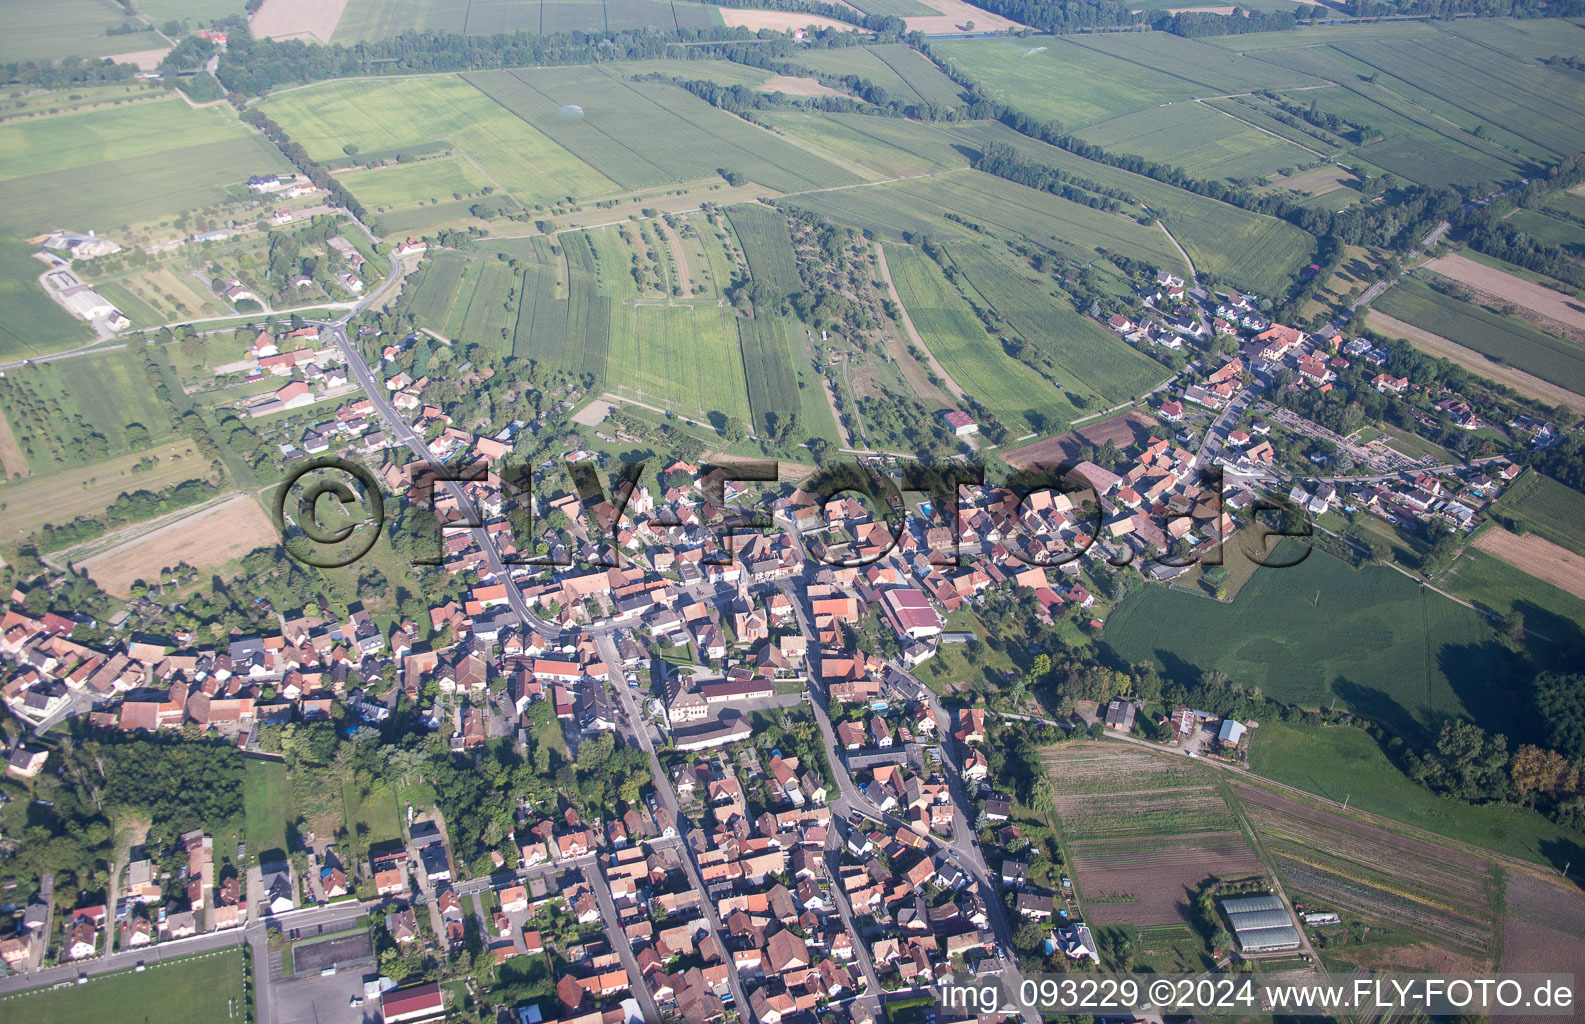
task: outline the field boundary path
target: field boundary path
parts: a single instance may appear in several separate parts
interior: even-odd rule
[[[1200,98],[1196,98],[1194,102],[1201,104],[1251,128],[1310,153],[1324,160],[1329,160],[1333,159],[1327,155],[1238,116],[1232,113],[1210,105]],[[1309,88],[1322,88],[1325,86],[1315,86]],[[1219,98],[1233,98],[1231,97],[1215,97]]]
[[[673,283],[680,292],[680,297],[687,298],[693,296],[694,290],[690,271],[681,237],[665,218],[657,218],[657,223],[671,253],[673,265],[678,279]]]
[[[896,287],[888,265],[883,245],[877,241],[875,245],[877,269],[887,288],[890,298],[897,306],[899,313],[899,320],[911,340],[924,353],[928,363],[932,369],[945,383],[949,392],[959,400],[967,400],[966,394],[939,362],[924,341],[914,325]]]

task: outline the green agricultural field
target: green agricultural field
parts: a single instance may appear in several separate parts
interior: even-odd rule
[[[799,65],[837,78],[854,75],[884,89],[889,99],[907,104],[930,103],[952,106],[961,103],[962,89],[920,53],[902,44],[886,44],[877,46],[812,49],[797,53],[793,59]]]
[[[1553,56],[1585,53],[1585,29],[1575,21],[1559,19],[1534,20],[1516,19],[1478,19],[1437,23],[1442,31],[1471,41],[1486,49],[1499,51],[1526,63]]]
[[[1488,48],[1450,36],[1428,41],[1355,41],[1333,43],[1335,48],[1383,73],[1385,87],[1450,118],[1476,118],[1498,142],[1518,140],[1521,151],[1540,159],[1554,160],[1585,148],[1585,125],[1578,114],[1585,104],[1585,80],[1564,71],[1530,65],[1514,60],[1494,60]]]
[[[1553,585],[1538,579],[1485,551],[1470,546],[1437,581],[1438,586],[1500,616],[1517,611],[1523,616],[1526,627],[1567,648],[1585,643],[1585,601]]]
[[[1306,38],[1330,40],[1330,44],[1262,51],[1261,60],[1336,82],[1339,87],[1288,93],[1287,99],[1379,130],[1382,138],[1358,149],[1358,157],[1381,169],[1427,185],[1467,184],[1533,173],[1537,162],[1555,161],[1558,150],[1572,145],[1574,127],[1561,128],[1558,121],[1572,116],[1580,83],[1566,74],[1498,56],[1487,45],[1424,25],[1419,32],[1381,32],[1387,26],[1370,26],[1339,36],[1302,32]],[[1534,97],[1534,109],[1524,106]],[[1411,68],[1416,61],[1429,66]]]
[[[210,476],[209,467],[199,456],[190,441],[182,440],[94,463],[89,471],[72,470],[32,475],[30,466],[7,455],[4,460],[7,483],[0,487],[0,502],[6,509],[0,543],[13,545],[50,523],[68,522],[80,516],[94,516],[104,511],[121,493],[142,489],[157,490],[191,479]]]
[[[228,186],[239,186],[251,174],[290,170],[283,156],[268,142],[242,125],[226,107],[194,109],[175,98],[0,124],[0,225],[27,236],[54,227],[108,231],[208,205],[226,197]]]
[[[90,1020],[107,1024],[144,1024],[149,1021],[170,1020],[222,1022],[243,1019],[243,950],[238,947],[181,958],[152,961],[144,973],[127,970],[90,978],[86,985],[36,989],[0,998],[0,1015],[41,1024],[78,1024]]]
[[[137,10],[158,25],[172,19],[188,21],[194,23],[211,21],[243,13],[246,0],[138,0]]]
[[[1078,37],[1024,37],[1014,40],[970,40],[932,44],[937,54],[986,88],[989,94],[1038,118],[1053,121],[1070,130],[1172,102],[1210,95],[1319,84],[1319,80],[1302,73],[1285,71],[1260,61],[1229,54],[1199,41],[1155,33],[1139,35],[1101,35]]]
[[[112,0],[51,0],[47,3],[9,2],[0,7],[0,62],[54,60],[70,56],[97,57],[165,47],[166,43],[152,31],[144,31],[144,24],[129,15],[126,9]],[[140,31],[107,36],[106,29],[131,26]]]
[[[1532,209],[1523,209],[1515,212],[1508,223],[1545,243],[1556,246],[1573,255],[1576,259],[1585,260],[1585,225],[1563,217]]]
[[[850,225],[869,229],[884,238],[900,240],[904,232],[949,237],[975,234],[972,229],[945,217],[948,210],[994,235],[1037,244],[1088,262],[1102,249],[1159,266],[1186,270],[1167,236],[1156,228],[1142,226],[1126,215],[1109,213],[1042,193],[980,172],[966,171],[796,197],[778,201],[786,205],[813,210]]]
[[[356,145],[365,160],[414,147],[448,143],[468,156],[483,177],[527,206],[560,198],[605,193],[617,188],[610,180],[459,77],[429,76],[409,78],[331,82],[279,94],[264,103],[262,108],[317,160],[341,159],[344,145]],[[448,189],[421,198],[453,198]]]
[[[862,115],[809,113],[789,111],[767,111],[759,115],[781,131],[847,162],[865,168],[873,178],[894,178],[923,174],[952,167],[966,167],[968,160],[954,145],[955,138],[934,126],[918,122]]]
[[[174,436],[170,408],[154,396],[144,372],[141,357],[125,349],[13,370],[0,383],[0,408],[4,409],[10,430],[35,473],[90,464],[132,450],[139,450]]]
[[[1225,49],[1213,46],[1207,41],[1189,39],[1166,33],[1109,33],[1074,37],[1087,49],[1106,54],[1128,68],[1119,74],[1133,74],[1137,68],[1167,68],[1173,76],[1189,81],[1200,87],[1199,95],[1224,94],[1322,84],[1321,80],[1274,67],[1266,61],[1227,53]]]
[[[129,104],[118,108],[67,114],[50,118],[0,125],[0,180],[10,180],[26,175],[54,172],[129,158],[162,156],[176,146],[195,146],[239,137],[250,133],[235,117],[219,107],[196,109],[173,97],[165,102]]]
[[[455,301],[447,308],[443,326],[439,330],[445,338],[453,338],[462,331],[470,300],[481,273],[483,264],[476,261],[467,261],[464,265]]]
[[[462,33],[468,4],[449,3],[444,0],[349,0],[332,36],[335,41],[349,43],[390,38],[407,31],[439,33]]]
[[[1091,399],[1087,407],[1094,410],[1097,398],[1104,407],[1112,407],[1137,398],[1170,375],[1162,365],[1139,352],[1093,320],[1075,311],[1066,301],[1053,297],[1049,283],[1035,283],[1026,270],[1013,270],[986,248],[953,246],[952,259],[964,276],[965,285],[1001,316],[1009,327],[1053,363],[1060,387],[1070,396],[1079,394]]]
[[[730,208],[727,212],[745,254],[752,279],[773,289],[781,295],[793,294],[803,289],[793,250],[786,217],[781,211],[758,204],[745,204]]]
[[[520,298],[512,346],[513,355],[556,366],[573,373],[588,373],[598,378],[604,378],[611,330],[612,298],[599,291],[590,274],[580,271],[574,271],[568,289],[558,289],[554,272],[547,268],[526,271],[519,286]]]
[[[1585,554],[1585,494],[1580,493],[1549,477],[1531,470],[1524,473],[1510,485],[1490,510],[1495,517],[1515,521],[1524,531],[1537,534],[1552,542],[1581,554]]]
[[[548,268],[526,270],[522,278],[519,302],[513,336],[513,354],[519,358],[531,359],[551,365],[567,366],[568,303],[557,295],[556,274]]]
[[[1339,705],[1380,720],[1420,742],[1449,714],[1466,714],[1495,732],[1514,733],[1514,713],[1507,694],[1495,683],[1508,656],[1481,614],[1425,589],[1392,569],[1376,566],[1358,570],[1317,551],[1297,565],[1260,571],[1229,605],[1160,587],[1140,587],[1119,604],[1106,624],[1105,641],[1125,661],[1156,663],[1169,678],[1193,678],[1206,669],[1219,669],[1245,687],[1260,687],[1268,698],[1309,707]],[[1276,552],[1284,560],[1300,549],[1297,542],[1285,542]]]
[[[581,232],[576,235],[563,235],[569,248],[575,250],[579,248],[575,239],[582,238],[589,254],[602,292],[619,301],[638,298],[639,292],[630,270],[635,255],[624,239],[618,227],[608,227]]]
[[[1257,774],[1312,793],[1409,826],[1533,862],[1552,865],[1558,849],[1585,844],[1585,835],[1557,826],[1536,812],[1501,804],[1475,806],[1436,795],[1412,781],[1391,762],[1375,740],[1361,730],[1346,726],[1299,727],[1269,717],[1251,732],[1249,764]]]
[[[456,300],[468,261],[457,253],[440,252],[426,260],[421,274],[413,288],[412,297],[406,308],[413,314],[418,325],[437,330],[444,326],[448,314]]]
[[[520,280],[505,263],[495,260],[483,262],[473,293],[469,298],[462,329],[454,340],[480,344],[509,352],[512,336],[517,318],[517,298],[508,299],[516,289]]]
[[[457,157],[390,166],[374,170],[343,173],[339,177],[364,205],[376,210],[414,206],[436,198],[451,196],[468,197],[480,192],[488,183],[484,174],[468,159]]]
[[[0,119],[6,120],[31,118],[41,114],[52,115],[107,104],[114,105],[168,98],[165,89],[156,82],[122,82],[103,85],[88,86],[82,85],[75,86],[68,92],[49,90],[0,99]]]
[[[677,60],[653,59],[620,62],[611,68],[625,80],[649,74],[658,74],[688,81],[701,80],[723,85],[761,86],[772,77],[772,71],[724,60]]]
[[[857,0],[852,5],[867,14],[877,16],[892,16],[904,18],[920,16],[930,16],[939,13],[936,9],[925,5],[916,0]]]
[[[802,411],[797,378],[792,361],[786,323],[768,312],[752,320],[739,318],[737,322],[750,407],[756,432],[768,436],[776,434],[788,417],[798,416]]]
[[[287,849],[287,826],[292,817],[291,790],[286,765],[280,762],[251,760],[246,761],[243,782],[245,832],[244,837],[249,858],[254,859],[269,851],[279,851],[284,854]]]
[[[1044,429],[1053,417],[1070,420],[1078,415],[1062,393],[1037,371],[1009,357],[996,339],[990,336],[956,287],[949,283],[935,263],[915,248],[892,247],[886,259],[904,308],[930,351],[957,384],[992,411],[1016,436],[1026,431]]]
[[[0,236],[0,304],[7,312],[0,320],[0,359],[10,360],[48,353],[91,341],[95,336],[87,325],[73,317],[47,296],[37,279],[47,268],[30,257],[34,249],[15,239]]]
[[[1260,294],[1275,294],[1286,288],[1294,273],[1308,261],[1316,243],[1312,236],[1287,222],[1252,213],[1116,168],[1090,161],[1052,146],[1026,138],[997,123],[981,122],[959,128],[958,134],[974,145],[993,140],[1014,147],[1027,159],[1054,167],[1080,178],[1123,190],[1143,203],[1166,224],[1200,270],[1210,272],[1226,282]],[[1180,267],[1181,261],[1169,246],[1171,255],[1156,263],[1161,267]]]
[[[448,0],[350,0],[337,26],[334,39],[341,42],[388,39],[405,32],[452,33],[479,35],[518,32],[549,34],[574,31],[599,32],[650,27],[662,31],[704,28],[723,24],[716,8],[683,0],[513,0],[476,0],[461,4]]]
[[[1578,223],[1585,222],[1585,190],[1578,187],[1566,191],[1554,193],[1541,204],[1541,208],[1550,213]]]
[[[933,51],[942,59],[981,84],[992,98],[1015,105],[1033,117],[1051,121],[1068,130],[1171,101],[1188,100],[1203,90],[1194,83],[1161,70],[1125,65],[1070,38],[1043,36],[1005,39],[934,42]]]
[[[488,96],[626,189],[715,178],[728,169],[775,190],[791,191],[853,183],[861,178],[725,111],[714,108],[681,89],[667,84],[623,82],[617,71],[590,66],[474,73],[464,77]]]
[[[1375,309],[1571,391],[1585,394],[1585,349],[1477,305],[1437,292],[1417,279],[1403,279],[1373,302]]]
[[[1290,116],[1278,108],[1275,103],[1261,96],[1237,96],[1230,98],[1215,98],[1201,101],[1204,105],[1236,117],[1258,128],[1282,137],[1293,143],[1329,157],[1334,157],[1349,146],[1346,141],[1322,128],[1302,123],[1303,128],[1288,124],[1278,118]],[[1346,179],[1349,173],[1335,166],[1330,172]],[[1309,154],[1307,160],[1314,161],[1314,154]]]
[[[607,379],[611,388],[620,395],[700,419],[708,419],[715,415],[736,418],[746,426],[751,418],[738,335],[730,310],[715,306],[620,306],[613,308]]]
[[[1177,166],[1194,177],[1204,179],[1265,177],[1281,169],[1317,160],[1316,154],[1243,123],[1203,103],[1173,104],[1141,111],[1092,125],[1075,134],[1084,141],[1103,147],[1107,152],[1137,156],[1153,162]]]

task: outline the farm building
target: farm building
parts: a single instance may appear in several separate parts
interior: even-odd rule
[[[977,432],[979,428],[977,423],[966,413],[959,410],[951,410],[941,414],[946,421],[953,429],[956,436],[963,436]]]
[[[1225,745],[1236,746],[1240,743],[1246,731],[1246,727],[1235,720],[1228,718],[1223,720],[1221,727],[1218,733],[1218,740]]]
[[[1222,900],[1222,908],[1229,919],[1243,953],[1280,951],[1297,948],[1300,944],[1299,936],[1291,918],[1279,899],[1274,894]]]
[[[1106,727],[1125,732],[1131,731],[1134,725],[1137,710],[1131,700],[1115,699],[1109,703],[1105,716]]]

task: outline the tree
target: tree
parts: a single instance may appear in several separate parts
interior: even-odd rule
[[[1554,799],[1576,793],[1580,786],[1580,773],[1561,754],[1532,745],[1524,745],[1516,751],[1508,767],[1514,788],[1522,795],[1538,793]]]
[[[1585,674],[1545,672],[1537,676],[1533,686],[1533,698],[1546,742],[1570,760],[1578,760],[1585,756]]]

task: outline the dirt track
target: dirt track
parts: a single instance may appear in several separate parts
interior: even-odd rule
[[[1536,578],[1555,586],[1585,600],[1585,558],[1571,551],[1534,534],[1519,535],[1499,528],[1493,528],[1479,535],[1474,546]]]
[[[1562,404],[1576,410],[1585,409],[1585,396],[1581,396],[1511,366],[1493,361],[1481,354],[1439,336],[1375,310],[1366,313],[1366,326],[1389,336],[1409,340],[1415,347],[1432,355],[1447,359],[1479,375],[1509,386],[1519,393],[1551,405]]]

